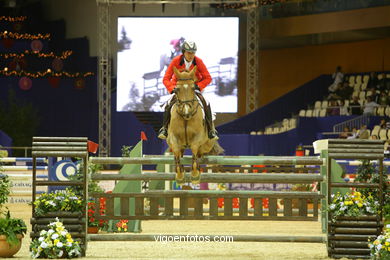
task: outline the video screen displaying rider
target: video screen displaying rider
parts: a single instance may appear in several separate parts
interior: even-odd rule
[[[170,96],[162,82],[166,69],[174,57],[181,54],[181,44],[186,40],[195,41],[197,46],[196,56],[202,59],[212,77],[212,81],[203,91],[203,95],[209,100],[213,111],[223,113],[237,113],[237,80],[239,21],[238,17],[118,17],[118,24],[117,82],[117,111],[152,111],[159,112],[163,111],[162,105],[168,100]]]

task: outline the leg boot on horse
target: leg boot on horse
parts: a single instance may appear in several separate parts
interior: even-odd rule
[[[214,124],[212,118],[211,108],[209,104],[207,104],[207,103],[203,96],[200,92],[196,92],[197,96],[200,100],[202,104],[205,114],[205,118],[208,135],[208,138],[212,140],[217,140],[219,139],[218,134],[214,126]]]
[[[171,109],[176,100],[175,96],[174,95],[170,102],[169,101],[165,107],[165,110],[163,116],[163,124],[158,134],[158,138],[162,139],[166,139],[168,135],[168,126],[170,121],[171,115]]]

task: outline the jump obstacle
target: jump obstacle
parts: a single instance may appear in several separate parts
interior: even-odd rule
[[[88,194],[87,171],[83,171],[84,181],[76,181],[58,182],[33,180],[34,187],[41,185],[78,185],[83,187],[85,197],[93,198],[98,208],[100,198],[106,198],[106,212],[102,216],[96,211],[95,218],[105,220],[125,219],[132,220],[238,220],[242,221],[253,220],[314,221],[321,219],[323,236],[265,236],[247,235],[233,236],[234,241],[261,242],[294,242],[327,243],[329,255],[336,257],[367,257],[367,248],[362,248],[363,244],[367,245],[367,238],[379,235],[381,215],[369,220],[370,231],[360,222],[358,229],[351,229],[355,221],[343,220],[344,226],[333,227],[329,222],[330,216],[326,211],[332,188],[342,189],[354,187],[375,187],[382,194],[381,185],[337,182],[342,178],[331,174],[336,159],[341,158],[379,160],[379,166],[383,167],[383,151],[379,152],[384,143],[376,140],[355,140],[350,142],[345,140],[329,140],[329,148],[321,152],[321,157],[302,157],[234,156],[208,156],[200,160],[200,164],[235,165],[250,165],[295,166],[298,173],[258,173],[254,174],[234,173],[202,173],[201,182],[228,183],[310,183],[316,182],[320,184],[320,192],[306,191],[220,191],[198,190],[150,190],[143,192],[139,189],[116,192],[109,194],[94,193]],[[141,165],[150,164],[173,164],[173,157],[165,156],[143,156],[126,158],[104,157],[88,157],[86,138],[57,137],[33,137],[33,167],[36,165],[34,158],[41,156],[54,156],[81,157],[85,163],[106,164],[133,165],[137,170],[123,174],[94,174],[91,178],[96,181],[110,180],[117,181],[125,186],[138,181],[152,181],[157,180],[170,181],[174,179],[174,173],[141,173]],[[81,239],[86,251],[87,241],[155,241],[154,235],[130,234],[86,234],[86,217],[80,213],[68,213],[62,215],[72,234]],[[53,216],[48,215],[37,218],[33,208],[32,229],[31,237],[36,237],[43,223]],[[320,166],[321,173],[300,173],[299,166]],[[224,207],[222,213],[218,208],[217,198],[224,198]],[[232,203],[234,198],[238,198],[239,208],[236,213],[233,209]],[[263,198],[268,198],[269,203],[267,212],[263,207]],[[253,211],[248,210],[248,202],[252,198],[254,202]],[[277,200],[283,200],[283,210],[278,209]],[[179,200],[179,212],[174,211],[174,203]],[[191,158],[183,157],[183,164],[190,163]],[[298,211],[293,210],[293,202],[298,202]],[[204,208],[204,199],[209,201],[208,209]],[[312,202],[313,209],[310,214],[307,206]],[[344,242],[347,236],[351,237],[351,231],[353,240]],[[145,201],[149,201],[149,207],[145,206]],[[319,214],[319,204],[322,208]],[[189,174],[185,177],[189,180]],[[35,200],[35,192],[32,199]]]

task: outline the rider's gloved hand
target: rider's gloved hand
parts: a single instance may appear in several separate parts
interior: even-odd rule
[[[195,91],[200,93],[201,91],[198,85],[195,84],[194,89],[195,87]]]
[[[177,90],[175,87],[171,92],[170,94],[175,94]]]

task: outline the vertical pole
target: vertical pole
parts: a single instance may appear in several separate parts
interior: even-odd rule
[[[34,203],[36,199],[36,165],[36,156],[32,155],[33,170],[32,181],[32,217],[34,217],[35,206]]]

